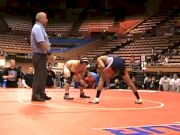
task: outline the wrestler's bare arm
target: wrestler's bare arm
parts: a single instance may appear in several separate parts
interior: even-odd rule
[[[85,85],[85,81],[84,81],[81,73],[75,73],[75,76],[78,82],[83,86]]]
[[[83,79],[85,76],[86,70],[87,72],[87,67],[83,69],[81,69],[81,67],[79,72],[76,72],[76,77],[79,82],[83,82],[84,84],[84,80]]]
[[[97,63],[99,71],[102,73],[105,68],[105,61],[107,60],[107,56],[101,56],[97,58]]]

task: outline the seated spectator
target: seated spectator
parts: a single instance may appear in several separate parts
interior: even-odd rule
[[[52,69],[52,64],[50,63],[48,63],[47,74],[46,86],[49,88],[51,88],[55,87],[55,80],[56,78],[55,73]]]
[[[168,65],[169,63],[169,56],[165,56],[164,62],[163,63],[164,65]]]
[[[150,85],[152,81],[152,80],[151,76],[147,76],[144,80],[144,89],[150,89]]]
[[[151,83],[150,84],[150,88],[148,89],[153,90],[157,90],[158,88],[158,86],[155,76],[152,76]]]
[[[163,78],[162,76],[159,82],[159,90],[165,91],[169,91],[170,89],[170,81],[171,79],[166,75],[168,74],[164,74]]]
[[[64,86],[64,76],[62,71],[58,72],[56,72],[56,85],[55,86],[59,88],[63,88]]]
[[[3,81],[3,66],[0,66],[0,87],[2,87]]]
[[[120,83],[119,79],[115,79],[114,81],[115,82],[111,84],[110,87],[112,89],[119,89],[120,87]]]
[[[16,61],[13,59],[12,59],[8,62],[10,62],[10,67],[5,69],[3,73],[3,79],[6,79],[7,81],[6,87],[11,88],[18,88],[18,84],[20,88],[22,86],[21,75],[20,77],[20,72],[16,67]]]
[[[23,86],[23,87],[28,88],[32,88],[33,82],[34,72],[32,71],[34,71],[33,67],[29,67],[28,70],[28,71],[24,76],[22,80]]]
[[[176,35],[180,35],[180,20],[177,20],[175,24],[174,33]]]
[[[173,77],[170,82],[170,91],[174,92],[178,91],[177,92],[179,91],[178,88],[179,90],[178,86],[179,88],[180,79],[176,73],[173,75]]]
[[[127,89],[128,87],[124,80],[122,78],[120,81],[120,89]]]
[[[137,88],[138,86],[138,85],[135,77],[133,75],[132,80],[132,81]]]
[[[130,65],[133,69],[135,62],[135,58],[132,54],[129,60],[130,61]]]
[[[160,78],[162,77],[162,72],[159,70],[157,70],[156,79],[157,85],[159,85]]]
[[[96,88],[97,84],[98,84],[97,79],[98,77],[96,73],[92,72],[88,72],[87,78],[86,76],[84,80],[87,85],[87,88],[92,88],[92,89]]]

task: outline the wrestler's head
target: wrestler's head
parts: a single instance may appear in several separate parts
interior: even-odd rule
[[[85,64],[88,65],[89,63],[89,59],[86,57],[82,57],[81,59],[80,57],[80,62],[81,64]]]

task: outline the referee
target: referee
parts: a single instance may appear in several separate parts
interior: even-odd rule
[[[46,67],[47,61],[47,56],[48,52],[50,49],[50,45],[47,33],[45,32],[45,28],[44,28],[48,22],[47,16],[46,13],[42,12],[40,12],[36,14],[36,22],[33,27],[31,33],[30,41],[33,55],[32,56],[32,60],[35,72],[34,73],[33,85],[32,90],[32,97],[31,101],[37,101],[42,102],[46,100],[50,100],[51,98],[52,97],[48,97],[45,92],[46,83],[47,71]]]

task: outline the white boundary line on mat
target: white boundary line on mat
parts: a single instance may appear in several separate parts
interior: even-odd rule
[[[112,111],[127,110],[145,110],[152,109],[161,108],[165,106],[163,103],[157,101],[147,100],[143,100],[143,102],[149,102],[157,104],[157,105],[149,107],[131,107],[127,108],[123,107],[111,107],[113,108],[105,107],[98,107],[97,108],[97,104],[95,105],[96,107],[92,107],[93,105],[94,104],[89,104],[87,101],[87,105],[89,105],[89,107],[77,106],[67,105],[57,104],[53,104],[49,102],[47,102],[44,104],[36,102],[25,102],[20,99],[20,98],[16,100],[19,101],[17,102],[24,104],[29,104],[35,106],[44,106],[57,109],[63,108],[66,109],[75,109],[90,110],[97,110]],[[84,103],[86,102],[75,101],[75,102]],[[142,104],[143,105],[138,105],[140,106],[144,105]]]

